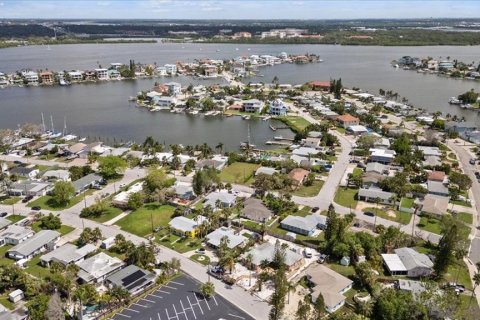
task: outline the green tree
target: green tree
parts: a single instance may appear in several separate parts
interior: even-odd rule
[[[382,290],[376,300],[373,311],[373,319],[380,320],[406,320],[417,319],[418,312],[416,308],[416,304],[411,293],[407,291],[397,290],[390,288]]]
[[[107,157],[102,157],[98,159],[99,164],[98,168],[101,175],[106,179],[112,178],[117,176],[120,174],[122,174],[127,167],[128,166],[127,162],[123,159],[119,157],[115,156],[105,156]]]
[[[155,246],[152,244],[148,244],[143,243],[137,246],[131,246],[129,250],[126,255],[126,261],[128,265],[133,264],[146,269],[151,269],[154,264],[156,260],[155,255]]]
[[[435,273],[438,278],[442,277],[446,273],[448,268],[454,261],[454,257],[455,243],[458,239],[458,227],[454,223],[444,234],[440,240],[437,253],[435,259],[433,268]]]
[[[476,93],[473,88],[471,90],[464,93],[458,96],[458,99],[462,101],[463,103],[470,104],[476,103],[479,96],[479,93]]]
[[[74,195],[75,193],[75,189],[72,183],[67,181],[57,181],[54,186],[53,190],[52,191],[52,199],[54,200],[56,204],[61,205],[66,205]]]
[[[47,310],[45,311],[45,315],[46,319],[51,320],[64,320],[65,318],[65,313],[63,309],[62,302],[58,293],[54,293],[50,298],[50,299],[47,306]]]
[[[29,319],[34,320],[47,320],[49,319],[45,316],[45,312],[47,311],[49,301],[49,297],[43,293],[39,293],[41,294],[38,294],[32,299],[27,303],[28,313],[29,315]]]
[[[208,299],[214,296],[215,294],[215,287],[213,283],[209,281],[200,286],[200,290],[203,296],[207,298]]]
[[[311,304],[308,296],[305,296],[305,299],[301,300],[298,302],[298,306],[295,314],[296,320],[309,320],[311,317],[312,310],[311,309]]]
[[[272,265],[276,271],[273,277],[272,282],[273,280],[274,291],[270,299],[269,303],[271,306],[269,317],[270,320],[280,320],[283,316],[286,296],[288,292],[288,288],[286,275],[285,256],[285,251],[280,244],[278,240],[275,247],[274,255],[272,261]]]
[[[54,213],[49,213],[49,214],[40,218],[40,225],[39,225],[42,230],[48,229],[49,230],[56,230],[60,229],[61,225],[61,220],[59,216],[55,215],[52,214]]]
[[[318,296],[316,299],[314,304],[314,308],[315,318],[318,319],[322,318],[324,316],[325,312],[325,303],[323,295],[320,292]]]
[[[77,287],[73,294],[73,297],[74,301],[78,302],[78,311],[77,311],[80,316],[80,318],[83,318],[83,306],[86,304],[95,302],[98,298],[98,294],[94,285],[90,284],[82,284]]]
[[[451,171],[449,177],[449,182],[453,184],[455,184],[462,190],[466,190],[470,189],[472,185],[472,181],[468,175],[454,171]]]
[[[128,198],[127,207],[131,210],[135,210],[143,206],[145,199],[145,194],[141,191],[139,192],[131,193]]]

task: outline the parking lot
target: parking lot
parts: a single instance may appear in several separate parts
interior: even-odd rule
[[[249,320],[254,319],[223,298],[217,295],[208,300],[200,293],[199,289],[200,283],[187,275],[183,275],[172,281],[131,305],[115,315],[112,319],[119,320],[133,319],[137,320],[218,320],[222,319],[229,320]]]

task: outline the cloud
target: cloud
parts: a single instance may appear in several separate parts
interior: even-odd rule
[[[97,1],[97,5],[100,6],[110,6],[111,2],[109,1]]]

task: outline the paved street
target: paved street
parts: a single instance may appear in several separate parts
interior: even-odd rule
[[[19,161],[26,164],[30,164],[41,165],[50,166],[55,165],[59,167],[66,168],[70,167],[72,165],[69,163],[55,161],[51,161],[43,160],[28,158],[19,157],[6,155],[0,155],[0,160],[5,161],[11,161],[11,162],[15,161]]]

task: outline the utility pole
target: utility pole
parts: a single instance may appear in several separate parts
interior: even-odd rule
[[[419,207],[418,205],[415,205],[415,210],[413,214],[412,230],[412,232],[411,236],[413,237],[414,235],[415,219],[417,212],[417,211]]]

